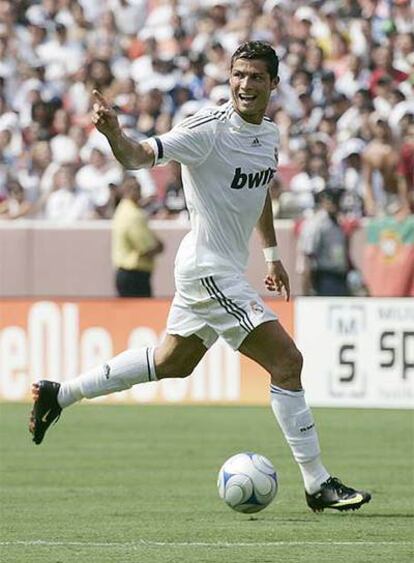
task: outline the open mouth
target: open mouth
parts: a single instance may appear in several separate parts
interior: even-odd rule
[[[238,96],[241,101],[247,103],[253,102],[256,98],[256,96],[252,94],[244,94],[240,93]]]

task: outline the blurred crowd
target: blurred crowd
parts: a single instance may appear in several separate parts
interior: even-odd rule
[[[91,92],[96,87],[112,102],[127,133],[138,140],[162,133],[206,105],[222,104],[229,99],[228,78],[230,57],[239,44],[247,40],[265,40],[274,46],[280,58],[280,84],[271,99],[268,115],[279,125],[281,137],[279,172],[272,186],[275,218],[297,218],[313,214],[318,194],[327,189],[338,192],[340,213],[354,219],[402,210],[414,211],[414,35],[413,2],[409,0],[333,0],[323,1],[261,0],[0,0],[0,219],[37,218],[65,221],[93,218],[111,218],[132,175],[141,187],[141,205],[152,218],[187,219],[179,167],[174,164],[152,171],[124,172],[112,157],[107,142],[90,124]]]

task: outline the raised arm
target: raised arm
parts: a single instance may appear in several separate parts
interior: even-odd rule
[[[138,143],[128,138],[123,132],[120,126],[115,112],[104,97],[99,91],[95,90],[93,92],[94,98],[92,120],[98,130],[107,138],[115,157],[121,165],[128,169],[137,169],[153,165],[154,160],[154,151],[148,143]]]
[[[265,203],[262,213],[256,226],[263,248],[268,271],[264,281],[266,288],[270,291],[277,291],[281,293],[283,288],[285,291],[287,301],[290,297],[290,285],[288,275],[279,257],[278,252],[277,242],[273,219],[272,205],[269,192],[268,191]]]

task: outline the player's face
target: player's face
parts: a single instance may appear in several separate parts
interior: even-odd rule
[[[230,84],[233,102],[236,110],[242,118],[248,122],[256,124],[260,124],[263,118],[270,96],[271,90],[275,88],[278,82],[278,78],[271,80],[265,61],[259,60],[237,59],[234,63],[231,71]]]

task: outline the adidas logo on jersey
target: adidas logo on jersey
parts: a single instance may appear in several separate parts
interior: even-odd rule
[[[261,144],[258,138],[256,137],[255,137],[251,144],[252,147],[256,147],[261,146]]]
[[[231,185],[231,189],[242,189],[246,184],[249,189],[267,185],[273,177],[276,170],[272,168],[267,168],[267,169],[252,173],[243,173],[241,168],[237,167]]]

